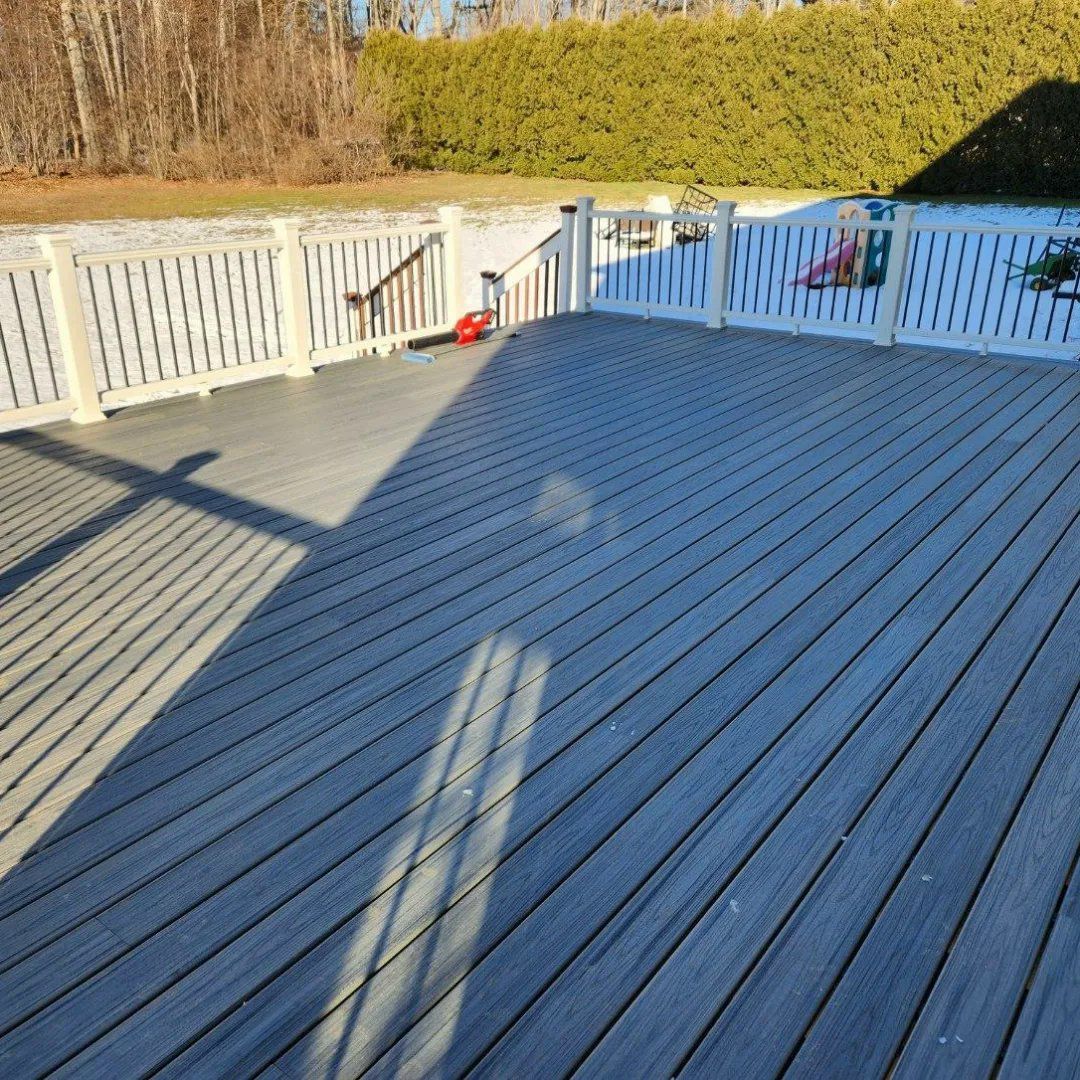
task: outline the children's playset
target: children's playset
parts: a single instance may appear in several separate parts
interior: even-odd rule
[[[874,199],[862,203],[850,201],[841,205],[836,215],[840,224],[834,232],[831,244],[822,254],[814,256],[803,265],[789,284],[813,288],[836,286],[864,288],[883,283],[887,270],[892,238],[891,230],[873,229],[866,225],[876,221],[893,222],[898,203]]]

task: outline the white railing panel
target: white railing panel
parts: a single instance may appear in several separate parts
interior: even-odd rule
[[[62,413],[69,402],[69,388],[48,280],[48,260],[32,258],[0,262],[0,426],[6,427],[18,422],[19,417],[31,418]]]
[[[898,309],[895,332],[902,339],[961,341],[984,347],[1008,347],[1036,353],[1077,353],[1080,343],[1080,229],[961,227],[916,224],[913,228],[901,303]]]
[[[313,362],[343,359],[400,344],[406,337],[446,329],[460,306],[460,210],[443,207],[438,221],[383,229],[302,235],[295,224],[277,223],[274,235],[249,240],[76,254],[67,238],[42,237],[43,257],[0,261],[0,426],[9,427],[67,414],[83,422],[105,418],[101,406],[113,407],[173,393],[199,391],[232,382],[278,374],[311,374]]]
[[[591,212],[588,233],[588,260],[584,270],[588,302],[594,309],[705,316],[711,291],[710,271],[715,243],[716,216],[636,211]]]
[[[731,213],[731,204],[721,204],[721,212],[712,216],[627,210],[596,210],[587,205],[588,227],[579,231],[578,257],[583,275],[582,302],[592,308],[695,317],[704,310],[710,325],[718,327],[731,320],[739,325],[823,330],[872,339],[885,346],[898,339],[996,348],[1050,356],[1075,355],[1080,349],[1080,226],[980,226],[957,223],[920,223],[911,208],[896,207],[894,220],[840,219],[812,211],[783,218]],[[713,274],[718,252],[723,266]]]
[[[186,376],[212,386],[221,373],[285,356],[286,342],[282,316],[282,289],[277,242],[273,238],[243,244],[149,249],[78,258],[80,292],[98,390],[102,393],[129,391],[157,384],[162,391]]]
[[[495,325],[502,326],[541,319],[570,310],[571,298],[575,206],[563,206],[561,226],[500,273],[487,272],[482,275],[482,305],[496,312]]]

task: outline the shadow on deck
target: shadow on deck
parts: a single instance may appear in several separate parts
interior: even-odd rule
[[[389,358],[124,413],[96,429],[49,428],[0,440],[0,605],[0,1072],[21,1076],[50,1072],[332,1076],[422,1074],[819,1075],[955,1075],[1076,1073],[1079,817],[1080,372],[1053,365],[594,315],[554,319],[418,369]]]

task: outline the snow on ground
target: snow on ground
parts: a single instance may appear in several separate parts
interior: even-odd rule
[[[115,289],[117,308],[139,314],[95,323],[90,343],[100,372],[105,354],[111,355],[113,385],[141,382],[142,352],[153,354],[155,346],[165,357],[163,375],[186,373],[185,364],[220,366],[276,354],[274,306],[280,307],[280,287],[271,279],[269,265],[249,256],[244,267],[246,291],[239,281],[239,259],[231,265],[228,277],[219,258],[199,284],[171,265],[150,268],[149,277],[116,275],[112,283],[96,270],[98,297],[91,296],[83,280],[84,305],[91,311],[96,300],[107,309],[110,283]],[[918,289],[908,306],[905,324],[993,331],[999,312],[998,332],[1080,341],[1080,312],[1072,319],[1073,302],[1054,302],[1051,293],[1038,294],[1005,281],[1007,246],[944,244],[944,234],[938,234],[931,252],[928,235],[921,239],[912,280],[927,284],[938,307],[934,315]],[[212,217],[78,222],[42,228],[0,225],[0,260],[38,255],[39,232],[72,235],[79,253],[271,237],[273,215],[260,210]],[[854,311],[855,290],[839,289],[809,290],[787,284],[808,253],[783,244],[789,229],[753,229],[735,268],[736,298],[747,312],[835,317],[846,307]],[[487,204],[468,205],[464,212],[463,263],[467,307],[479,306],[481,269],[502,270],[559,226],[558,207]],[[53,336],[44,279],[37,282],[48,333],[42,339],[32,281],[24,274],[16,282],[24,319],[20,326],[12,299],[12,278],[0,275],[0,344],[11,355],[14,385],[5,380],[0,352],[0,410],[29,401],[31,373],[43,398],[52,397],[45,345]],[[1023,227],[1055,225],[1058,211],[1047,207],[983,203],[934,202],[919,204],[917,222]],[[414,214],[376,210],[310,210],[291,214],[305,233],[340,232],[417,224],[434,216],[434,206],[421,206]],[[834,220],[841,198],[810,201],[775,199],[739,203],[739,214],[776,218],[809,217]],[[316,291],[314,318],[317,336],[321,313],[337,320],[340,292],[364,284],[366,277],[349,252],[340,279],[323,270],[322,289]],[[1022,239],[1012,254],[1020,261],[1039,255],[1042,242]],[[187,324],[210,323],[210,333],[180,334],[181,304],[189,309]],[[868,323],[879,289],[866,289],[856,298],[865,308],[859,323]],[[601,277],[599,291],[631,298],[628,270],[627,279],[613,289]],[[33,357],[32,367],[20,360],[23,333]],[[705,296],[702,278],[694,276],[694,297]],[[256,288],[266,309],[251,314]],[[166,314],[160,298],[171,293],[173,305]],[[118,340],[127,344],[123,361],[116,357]],[[1080,211],[1067,215],[1066,225],[1076,226]],[[647,257],[622,251],[624,261]],[[668,248],[669,276],[677,267]],[[196,321],[194,311],[217,312]],[[688,259],[703,245],[689,245]],[[325,334],[333,345],[333,323]],[[61,377],[56,393],[65,393]]]

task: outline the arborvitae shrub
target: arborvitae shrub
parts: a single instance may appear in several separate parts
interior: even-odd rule
[[[360,76],[377,71],[392,100],[405,165],[591,180],[660,180],[711,184],[992,194],[1080,195],[1080,0],[900,0],[893,4],[875,0],[867,5],[823,5],[787,10],[767,20],[757,14],[701,20],[629,18],[608,26],[571,20],[542,29],[511,28],[469,41],[419,40],[393,33],[371,34],[366,44]]]

